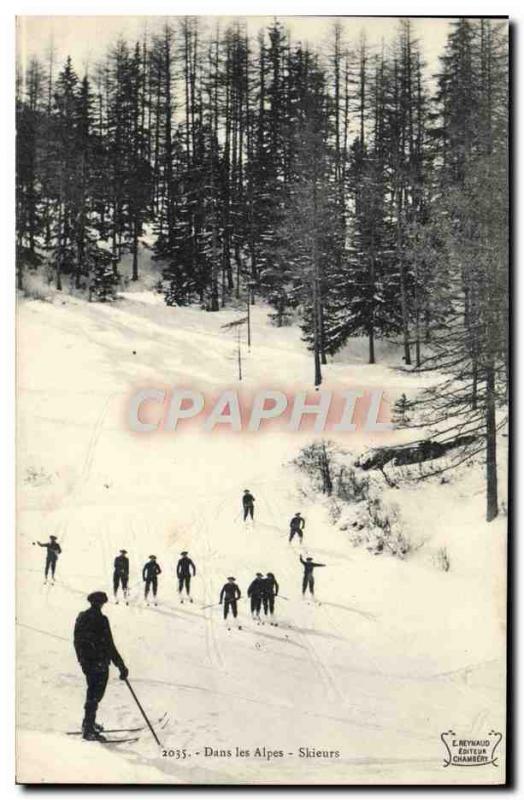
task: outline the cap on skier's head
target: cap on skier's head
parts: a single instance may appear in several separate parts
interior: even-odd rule
[[[263,577],[263,574],[259,572],[257,572],[256,575],[256,577]]]
[[[250,490],[249,489],[245,489],[244,492],[245,493],[249,493]]]
[[[121,549],[120,552],[122,554],[127,554],[127,550],[123,549]]]
[[[184,556],[188,554],[188,551],[181,551],[181,555]]]
[[[56,540],[58,538],[54,535],[50,535],[50,539],[52,540]]]
[[[306,557],[307,562],[308,561],[312,561],[313,560],[312,557]]]
[[[266,575],[266,577],[274,578],[274,574],[272,572],[268,572]]]
[[[235,577],[231,577],[231,576],[226,579],[229,581],[235,581],[236,579]]]
[[[295,516],[300,516],[300,513],[302,512],[297,512],[296,511]]]
[[[100,607],[108,601],[108,597],[106,593],[102,591],[96,591],[91,593],[87,596],[87,600],[91,605],[96,607]]]
[[[154,560],[156,560],[156,555],[149,555],[149,559]]]

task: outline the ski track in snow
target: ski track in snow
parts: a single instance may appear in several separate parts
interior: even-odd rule
[[[158,734],[166,747],[190,749],[248,747],[295,749],[302,746],[341,750],[340,760],[320,761],[290,757],[282,760],[193,758],[175,762],[162,759],[147,730],[135,744],[111,747],[111,757],[102,759],[109,775],[139,782],[343,782],[444,781],[440,732],[456,725],[464,735],[502,726],[503,666],[493,655],[499,622],[489,583],[481,576],[465,584],[422,563],[400,562],[352,548],[344,533],[329,524],[325,510],[314,496],[301,496],[288,462],[311,437],[269,436],[254,438],[189,435],[150,443],[131,437],[121,426],[121,404],[129,381],[152,380],[153,369],[176,384],[195,376],[208,383],[232,384],[234,343],[218,331],[225,318],[182,311],[176,315],[129,298],[118,308],[76,302],[60,307],[31,303],[21,306],[23,347],[47,337],[56,357],[47,371],[38,366],[20,377],[21,415],[26,425],[20,447],[20,463],[41,466],[55,477],[48,486],[22,488],[19,498],[18,559],[19,725],[28,742],[37,741],[50,775],[68,775],[65,764],[54,766],[56,740],[80,722],[85,684],[72,649],[72,626],[89,590],[104,588],[112,599],[112,560],[123,545],[133,561],[128,604],[107,605],[115,640],[130,669],[130,679],[153,719],[167,715]],[[258,308],[253,312],[254,349],[246,358],[248,381],[266,382],[275,365],[277,386],[287,372],[300,378],[310,373],[310,359],[292,329],[281,347]],[[250,621],[247,588],[256,571],[274,571],[283,596],[276,599],[277,628]],[[99,714],[112,727],[127,727],[142,722],[125,687],[113,673]],[[413,387],[413,378],[384,366],[366,369],[338,363],[326,368],[329,377],[351,384],[361,370],[360,384]],[[63,547],[55,586],[41,584],[43,550],[30,544],[54,531]],[[242,592],[238,622],[228,631],[217,599],[228,574],[235,574]],[[193,604],[179,602],[174,567],[181,549],[188,549],[198,568],[192,583]],[[144,604],[141,568],[150,552],[156,552],[162,568],[157,606]],[[302,600],[300,551],[328,565],[315,570],[315,590],[321,605]],[[92,780],[81,743],[66,744],[78,780]],[[300,508],[307,519],[303,542],[288,543],[288,520]],[[241,522],[241,492],[250,486],[256,498],[254,525]],[[470,633],[481,621],[486,630],[486,645]],[[79,339],[85,354],[85,364],[70,353]],[[462,608],[466,588],[477,598]],[[501,555],[486,553],[486,564]],[[420,493],[414,507],[424,511]],[[462,780],[476,780],[469,770]]]

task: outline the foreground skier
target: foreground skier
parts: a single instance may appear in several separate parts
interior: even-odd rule
[[[61,547],[57,541],[57,537],[53,535],[50,535],[50,541],[46,543],[37,542],[38,546],[47,548],[45,567],[45,584],[47,581],[49,572],[51,572],[51,579],[53,584],[54,582],[55,574],[58,557],[62,552]]]
[[[191,604],[193,601],[190,595],[190,587],[191,577],[196,575],[196,568],[194,562],[188,556],[188,551],[182,551],[177,566],[178,590],[180,596],[184,587],[185,587],[187,596],[189,597]]]
[[[243,520],[246,521],[249,515],[253,521],[254,517],[254,506],[255,498],[247,488],[244,492],[242,499],[243,509]]]
[[[127,551],[122,549],[119,556],[116,557],[114,561],[113,588],[114,596],[117,603],[118,588],[121,586],[124,598],[127,603],[128,592],[129,570],[129,560],[127,557]]]
[[[290,543],[296,534],[302,543],[303,538],[303,532],[305,525],[305,520],[298,511],[291,520],[290,523],[290,530],[289,541]]]
[[[97,591],[88,595],[87,599],[90,604],[90,608],[80,613],[76,620],[74,631],[74,646],[78,660],[86,678],[87,686],[86,698],[84,707],[85,713],[82,725],[83,739],[106,741],[100,732],[103,728],[95,722],[98,706],[104,695],[109,675],[109,666],[111,662],[119,669],[121,681],[127,679],[128,671],[113,641],[109,620],[101,613],[102,606],[109,600],[105,592]]]
[[[156,560],[156,555],[149,555],[149,561],[144,565],[142,574],[145,585],[144,595],[146,602],[151,589],[156,606],[156,599],[158,587],[158,576],[162,571]]]
[[[327,566],[324,564],[313,562],[312,557],[307,557],[305,561],[300,554],[300,560],[304,568],[304,572],[302,586],[302,594],[305,596],[306,591],[309,587],[310,594],[314,597],[314,579],[313,574],[314,568]]]
[[[231,609],[233,617],[236,619],[238,614],[237,603],[241,596],[240,590],[236,583],[235,577],[228,577],[227,582],[222,588],[220,595],[219,603],[224,605],[224,620],[226,620]]]

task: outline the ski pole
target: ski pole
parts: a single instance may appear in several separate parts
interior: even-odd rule
[[[129,689],[140,711],[152,734],[155,740],[159,747],[162,747],[161,743],[158,738],[145,712],[132,687],[127,678],[126,677],[125,682]]]

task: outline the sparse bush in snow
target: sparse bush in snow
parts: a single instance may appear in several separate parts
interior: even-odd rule
[[[400,558],[404,558],[410,550],[410,544],[401,527],[398,507],[391,504],[387,506],[379,497],[369,498],[367,506],[371,533],[370,540],[373,549],[376,554],[386,551]]]
[[[331,442],[322,440],[306,447],[301,450],[298,456],[293,462],[299,469],[307,474],[316,490],[331,496],[333,492],[333,472],[335,455],[339,452],[335,445]]]
[[[26,298],[47,302],[52,302],[53,298],[53,290],[48,283],[45,282],[40,274],[27,272],[24,276],[23,293]]]
[[[342,512],[342,507],[340,503],[338,503],[336,499],[330,498],[328,505],[328,516],[332,524],[336,524],[340,519]]]
[[[445,572],[448,572],[450,568],[450,562],[446,547],[440,547],[436,552],[434,558],[434,562],[438,569]]]
[[[24,483],[34,486],[41,486],[51,483],[51,475],[42,468],[36,468],[32,466],[26,468],[24,478]]]
[[[344,463],[348,456],[330,441],[314,443],[302,449],[293,463],[309,477],[316,491],[327,494],[330,499],[327,507],[330,520],[348,535],[354,545],[364,546],[371,552],[378,554],[386,552],[403,559],[411,549],[410,543],[402,528],[399,509],[395,503],[384,501],[384,482],[379,474],[365,473],[353,464]]]
[[[359,501],[365,498],[369,491],[370,482],[369,476],[358,472],[353,466],[342,465],[338,471],[335,484],[336,490],[336,495],[343,500],[350,501]]]
[[[348,531],[352,534],[365,528],[369,522],[369,516],[366,502],[354,503],[348,505],[344,504],[339,517],[338,526],[342,531]]]
[[[410,546],[399,525],[386,523],[382,526],[373,523],[364,507],[359,507],[355,515],[352,508],[344,517],[339,526],[348,536],[354,546],[363,546],[370,552],[376,555],[387,553],[396,557],[404,558],[410,550]]]

